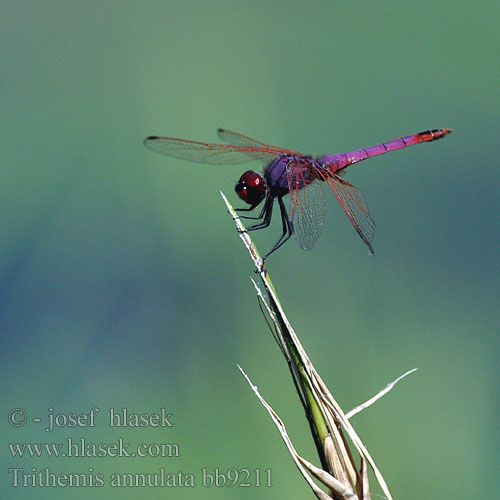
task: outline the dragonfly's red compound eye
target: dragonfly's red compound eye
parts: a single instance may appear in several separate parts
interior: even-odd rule
[[[256,206],[264,199],[266,192],[265,184],[261,175],[251,170],[249,170],[243,173],[235,187],[235,191],[242,200],[252,206]]]

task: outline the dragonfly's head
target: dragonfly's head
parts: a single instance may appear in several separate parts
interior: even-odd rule
[[[235,187],[235,191],[241,199],[253,207],[259,205],[266,195],[266,186],[264,180],[261,175],[254,171],[248,170],[242,174]]]

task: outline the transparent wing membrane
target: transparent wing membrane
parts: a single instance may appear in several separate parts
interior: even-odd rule
[[[215,144],[165,137],[148,137],[144,142],[147,147],[152,150],[161,154],[194,162],[224,165],[243,163],[258,160],[270,160],[282,152],[258,146],[247,146],[235,145]]]
[[[303,189],[296,190],[293,194],[293,199],[291,191],[289,214],[294,228],[294,232],[298,245],[305,250],[309,250],[313,248],[322,231],[325,222],[326,208],[324,190],[319,181],[314,181],[306,185]]]
[[[266,144],[239,133],[224,129],[218,129],[217,133],[220,139],[224,142],[228,144],[244,146],[254,146],[267,148],[269,146]]]
[[[375,232],[375,223],[370,215],[367,202],[363,194],[360,190],[337,175],[331,173],[327,176],[323,175],[325,179],[345,213],[369,250],[372,255],[374,252],[371,243],[373,240]]]
[[[270,151],[275,151],[276,154],[285,153],[291,155],[301,155],[297,151],[290,150],[267,144],[236,132],[231,131],[224,129],[218,129],[217,132],[221,140],[229,144],[236,145],[254,147],[258,147],[263,148]]]

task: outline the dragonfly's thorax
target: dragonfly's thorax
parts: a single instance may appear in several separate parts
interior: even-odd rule
[[[285,154],[281,154],[266,167],[264,173],[264,177],[266,184],[271,196],[283,196],[289,192],[289,181],[298,182],[297,188],[301,189],[306,185],[313,180],[314,171],[311,167],[315,161],[311,157],[305,156],[293,156]]]

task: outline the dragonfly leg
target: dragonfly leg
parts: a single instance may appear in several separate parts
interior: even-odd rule
[[[269,256],[271,254],[284,244],[292,235],[294,232],[293,226],[291,222],[285,205],[283,201],[282,197],[278,197],[278,200],[282,222],[283,232],[280,238],[269,252],[262,258],[263,263]]]
[[[266,211],[266,204],[264,204],[264,206],[259,215],[255,217],[253,216],[239,215],[239,218],[255,220],[258,220],[263,218]],[[255,209],[257,205],[255,205],[249,208],[238,208],[234,210],[238,212],[247,211],[251,211]]]
[[[261,229],[269,226],[271,221],[274,200],[270,196],[266,201],[262,210],[259,216],[257,219],[263,218],[262,222],[246,228],[246,231],[251,231]]]

